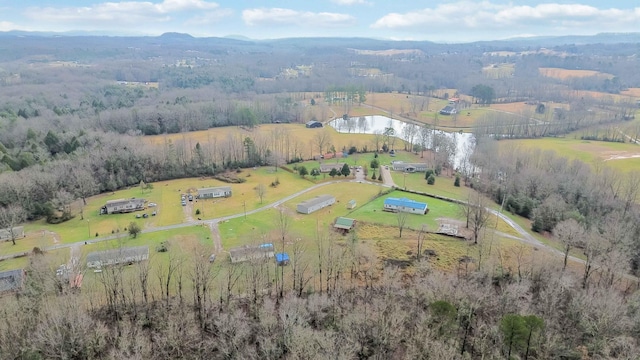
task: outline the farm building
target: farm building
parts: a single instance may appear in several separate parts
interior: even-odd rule
[[[323,126],[321,122],[317,121],[310,121],[306,123],[306,127],[309,128],[322,128]]]
[[[338,163],[326,163],[320,164],[320,172],[323,173],[327,173],[331,172],[332,169],[336,169],[339,173],[344,165],[343,161]]]
[[[128,264],[148,260],[149,256],[149,250],[148,246],[141,246],[137,247],[130,247],[89,253],[87,256],[87,266],[90,268],[99,268],[105,266],[121,264]]]
[[[384,200],[384,210],[389,211],[397,212],[398,211],[411,213],[418,214],[426,214],[428,207],[426,203],[424,203],[405,198],[391,198],[391,197]]]
[[[333,205],[336,201],[335,196],[324,194],[326,195],[321,195],[298,204],[297,207],[297,212],[305,214],[309,214],[328,206]]]
[[[0,295],[3,294],[16,291],[21,289],[24,283],[25,273],[23,269],[16,270],[12,270],[0,272]]]
[[[392,163],[392,167],[394,171],[400,171],[413,173],[414,172],[425,172],[428,168],[427,164],[425,163],[407,163],[400,161],[393,161]]]
[[[230,258],[231,263],[236,263],[253,260],[266,259],[274,257],[274,248],[273,244],[267,243],[256,246],[245,246],[234,248],[229,250]]]
[[[348,218],[342,217],[338,217],[335,222],[334,227],[334,228],[339,230],[345,233],[347,233],[355,227],[356,221],[356,220]]]
[[[457,110],[452,106],[447,105],[438,112],[442,115],[452,115],[457,113]]]
[[[277,253],[276,255],[275,253],[276,264],[279,266],[285,266],[289,264],[290,260],[289,255],[286,253]]]
[[[11,240],[12,238],[12,232],[13,234],[13,238],[21,238],[25,236],[24,231],[24,227],[22,226],[17,226],[10,229],[0,229],[0,241]]]
[[[126,213],[145,209],[145,199],[139,198],[133,198],[129,199],[123,199],[111,200],[107,201],[105,205],[100,209],[100,214],[109,214]]]
[[[215,187],[198,189],[198,199],[216,198],[223,197],[228,197],[232,196],[232,190],[230,186],[223,186],[221,187]]]

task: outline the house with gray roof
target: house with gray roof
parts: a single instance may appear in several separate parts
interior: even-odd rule
[[[204,188],[198,189],[198,199],[218,198],[221,197],[228,197],[232,196],[232,190],[230,186],[219,186],[221,187],[216,187]]]
[[[19,290],[23,288],[25,277],[25,271],[22,269],[18,269],[16,270],[12,270],[0,272],[0,295],[7,293],[14,292]]]
[[[341,171],[345,163],[341,162],[337,162],[339,163],[326,163],[320,164],[320,172],[323,173],[327,173],[331,172],[332,169],[336,169],[339,173]]]
[[[320,195],[314,198],[302,202],[297,205],[297,212],[304,214],[309,214],[321,209],[329,206],[335,203],[336,201],[335,197],[331,195],[326,194],[324,195]]]
[[[92,268],[98,268],[106,266],[122,264],[130,264],[141,261],[148,260],[149,256],[149,246],[140,246],[138,247],[124,247],[116,249],[94,252],[87,254],[87,267]]]
[[[123,199],[111,200],[107,201],[105,205],[101,209],[101,214],[109,214],[126,213],[136,211],[145,210],[145,199],[139,198],[132,198],[130,199]]]
[[[251,246],[247,245],[241,247],[233,248],[229,250],[230,259],[231,263],[237,263],[246,261],[259,260],[269,259],[274,257],[274,248],[273,244],[269,243],[266,243],[255,246]]]
[[[406,163],[402,161],[393,161],[392,163],[392,167],[394,171],[399,171],[412,173],[415,172],[425,172],[428,168],[427,164],[425,163]]]

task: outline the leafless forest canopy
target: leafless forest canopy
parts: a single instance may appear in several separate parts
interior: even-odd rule
[[[561,260],[518,259],[518,269],[479,268],[446,275],[431,268],[427,260],[417,263],[410,273],[382,265],[356,243],[339,247],[329,238],[321,256],[324,272],[309,268],[301,254],[284,292],[264,283],[272,270],[258,263],[226,272],[198,259],[172,259],[169,265],[138,264],[133,281],[118,267],[107,269],[95,299],[67,291],[49,271],[45,258],[34,256],[24,292],[6,299],[0,329],[0,358],[31,359],[146,358],[163,359],[188,358],[370,358],[445,359],[476,358],[567,359],[634,358],[640,351],[640,300],[632,277],[640,272],[640,175],[633,173],[622,174],[544,151],[497,151],[498,139],[554,135],[631,120],[639,104],[574,94],[582,90],[613,94],[640,85],[639,41],[618,44],[614,35],[597,44],[535,40],[446,45],[426,42],[397,42],[362,39],[289,39],[259,42],[224,39],[198,39],[179,34],[143,38],[18,36],[1,34],[0,49],[0,218],[16,220],[48,218],[75,200],[145,182],[213,174],[228,169],[304,160],[303,145],[284,130],[244,138],[232,136],[195,144],[181,142],[152,145],[141,141],[141,136],[184,132],[226,126],[250,127],[273,122],[302,123],[313,120],[303,108],[309,93],[339,92],[363,99],[372,92],[389,92],[431,97],[437,89],[454,89],[482,100],[479,89],[491,89],[490,102],[553,102],[565,104],[552,121],[521,121],[534,115],[493,114],[480,119],[475,128],[476,148],[467,167],[458,169],[466,184],[486,194],[504,209],[532,220],[532,230],[557,236],[565,253],[578,251],[584,262],[579,271],[567,271]],[[541,76],[540,67],[598,71],[609,75],[562,79]],[[488,77],[482,69],[508,64],[514,71],[503,76]],[[418,149],[429,146],[429,131],[421,131]],[[408,50],[387,56],[359,50]]]

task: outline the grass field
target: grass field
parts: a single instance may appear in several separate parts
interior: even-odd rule
[[[309,192],[283,204],[280,208],[287,214],[290,220],[290,233],[297,238],[314,239],[318,229],[328,229],[337,216],[351,216],[350,211],[345,206],[351,200],[356,200],[358,207],[368,202],[380,192],[383,188],[373,185],[346,182],[348,183],[330,184]],[[269,209],[247,216],[229,220],[219,224],[219,228],[223,246],[227,250],[232,247],[267,242],[274,242],[277,238],[277,222],[279,209]],[[296,212],[296,204],[322,194],[330,194],[336,196],[336,204],[310,214],[300,214]]]
[[[501,64],[495,64],[482,68],[482,72],[484,76],[490,79],[500,79],[513,77],[513,75],[515,68],[515,63],[503,63]]]
[[[592,70],[573,70],[558,68],[539,68],[539,72],[544,76],[549,77],[565,80],[569,78],[573,78],[588,77],[596,76],[610,79],[614,77],[613,75]]]
[[[627,171],[634,170],[640,170],[639,164],[640,164],[639,158],[630,158],[631,156],[640,155],[640,146],[634,144],[628,143],[589,141],[572,138],[549,138],[535,139],[509,140],[499,141],[501,151],[511,151],[515,148],[534,149],[546,150],[554,151],[563,156],[573,159],[575,158],[590,164],[598,163],[605,161],[607,166]]]

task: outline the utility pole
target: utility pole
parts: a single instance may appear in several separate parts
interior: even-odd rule
[[[245,221],[246,219],[246,201],[243,200],[244,217]]]

